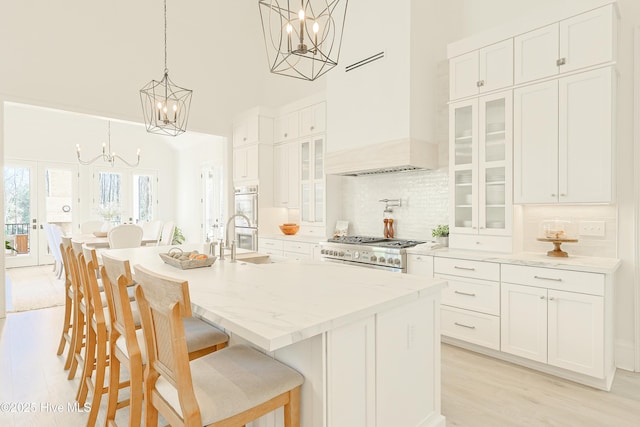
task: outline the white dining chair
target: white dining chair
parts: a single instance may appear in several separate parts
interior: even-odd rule
[[[175,223],[172,221],[166,221],[162,228],[161,237],[159,241],[158,240],[158,245],[171,245],[172,243],[175,230]]]
[[[144,222],[140,224],[143,230],[143,241],[153,241],[156,243],[160,240],[163,224],[163,222],[159,220]]]
[[[143,233],[142,227],[134,224],[123,224],[113,228],[109,231],[107,236],[110,249],[132,248],[141,246]]]

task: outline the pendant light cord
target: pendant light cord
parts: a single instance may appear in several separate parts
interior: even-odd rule
[[[164,0],[164,63],[165,67],[164,68],[165,74],[168,74],[167,61],[167,2],[168,1]]]

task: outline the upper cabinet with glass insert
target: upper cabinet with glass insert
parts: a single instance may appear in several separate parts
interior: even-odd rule
[[[511,163],[512,141],[512,92],[508,91],[456,103],[450,105],[450,179],[451,185],[450,226],[452,234],[496,235],[511,235],[512,210]]]
[[[301,159],[300,169],[301,175],[300,183],[301,187],[300,213],[301,221],[309,223],[324,223],[325,205],[325,185],[324,162],[325,139],[324,135],[317,135],[317,136],[303,140],[300,147]]]

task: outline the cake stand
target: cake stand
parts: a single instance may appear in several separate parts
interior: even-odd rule
[[[552,257],[568,257],[568,253],[561,250],[561,243],[571,243],[578,242],[578,239],[566,239],[544,238],[537,238],[538,241],[549,242],[554,243],[554,249],[547,252],[547,256]]]

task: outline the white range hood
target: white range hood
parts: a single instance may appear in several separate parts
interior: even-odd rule
[[[359,175],[421,169],[434,169],[438,167],[438,145],[434,144],[437,106],[435,77],[436,69],[435,57],[429,54],[432,39],[425,32],[425,26],[420,17],[429,12],[427,2],[420,0],[396,0],[391,8],[385,0],[350,1],[341,54],[341,65],[327,74],[327,136],[325,173],[339,175]]]
[[[355,176],[397,172],[428,169],[434,169],[438,167],[438,146],[413,139],[404,139],[392,141],[376,143],[356,148],[336,151],[327,153],[325,163],[325,173],[336,175]]]

